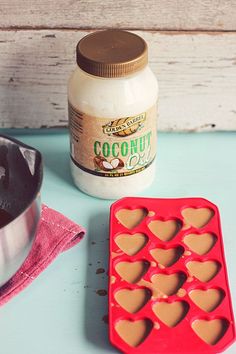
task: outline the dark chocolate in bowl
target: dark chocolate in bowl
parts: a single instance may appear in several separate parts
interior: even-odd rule
[[[12,138],[0,135],[0,286],[7,282],[16,272],[20,267],[28,255],[34,240],[40,216],[41,205],[40,198],[40,190],[42,182],[42,160],[40,152]]]

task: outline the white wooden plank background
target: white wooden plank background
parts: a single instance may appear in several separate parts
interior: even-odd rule
[[[188,34],[172,32],[146,32],[136,32],[145,38],[149,44],[150,52],[150,63],[159,80],[160,88],[160,108],[159,129],[164,130],[198,131],[203,130],[236,130],[236,37],[234,33],[209,34],[199,33]],[[0,107],[1,127],[30,127],[35,128],[65,126],[67,122],[67,108],[66,85],[69,75],[75,66],[75,46],[78,40],[88,32],[84,31],[64,30],[24,30],[19,31],[0,31],[0,61],[1,65],[0,82]]]
[[[104,0],[100,1],[96,0],[18,0],[1,0],[0,5],[0,24],[2,28],[16,27],[65,28],[87,29],[113,27],[123,27],[128,29],[189,30],[236,30],[236,0]]]
[[[105,0],[101,1],[93,0],[0,0],[0,127],[29,127],[33,128],[66,126],[67,122],[67,107],[66,86],[68,78],[75,65],[75,47],[78,40],[90,30],[112,27],[137,30],[147,40],[150,50],[150,64],[158,78],[160,86],[160,107],[159,130],[193,131],[212,130],[236,130],[236,0]]]

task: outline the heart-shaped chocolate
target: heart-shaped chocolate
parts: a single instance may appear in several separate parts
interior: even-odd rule
[[[220,269],[220,264],[216,261],[189,261],[186,266],[190,273],[190,275],[194,276],[199,280],[203,282],[207,282],[214,278],[219,271]]]
[[[140,289],[132,289],[134,290],[126,289],[122,289],[117,291],[114,296],[118,304],[128,312],[133,314],[137,312],[142,308],[143,308],[150,298],[151,294],[150,290],[142,288]]]
[[[187,245],[189,249],[196,253],[200,255],[204,255],[208,253],[213,247],[215,244],[217,240],[216,236],[212,235],[214,234],[207,233],[203,233],[205,234],[189,234],[185,236],[183,242]]]
[[[122,234],[118,235],[115,239],[115,241],[118,247],[125,253],[131,256],[135,255],[136,254],[147,244],[148,240],[147,236],[141,233],[137,233],[132,235],[130,234]]]
[[[192,226],[196,228],[201,228],[207,224],[208,224],[214,215],[214,211],[212,209],[206,208],[187,208],[182,211],[182,215],[184,218],[186,224],[190,224]]]
[[[154,304],[152,308],[156,316],[164,323],[169,327],[175,327],[178,323],[182,321],[186,315],[189,309],[189,306],[187,302],[183,301],[177,301],[170,303],[162,301]]]
[[[207,312],[210,312],[214,310],[219,306],[222,301],[224,297],[224,293],[222,290],[218,289],[211,288],[205,290],[201,289],[197,289],[193,290],[188,294],[191,299],[198,307]]]
[[[169,267],[176,263],[183,253],[184,251],[183,247],[179,246],[178,247],[170,248],[167,249],[159,248],[154,249],[150,250],[150,252],[153,258],[160,264],[165,267]]]
[[[134,321],[126,320],[121,320],[116,323],[115,328],[119,336],[129,345],[133,347],[136,347],[140,345],[147,337],[150,333],[153,327],[153,323],[149,320],[147,319],[143,319],[141,320]]]
[[[133,262],[120,262],[116,264],[115,268],[117,272],[120,276],[121,278],[130,283],[136,283],[144,276],[148,269],[150,265],[148,262],[144,261],[137,261]]]
[[[124,226],[129,229],[133,229],[134,228],[141,223],[141,222],[147,215],[147,210],[142,208],[138,209],[132,209],[134,210],[128,209],[120,209],[115,215],[119,222]]]
[[[177,292],[183,284],[185,282],[186,278],[185,274],[181,272],[175,272],[177,273],[167,274],[154,274],[151,279],[152,282],[155,288],[164,294],[168,296],[172,295],[177,293]]]
[[[223,337],[227,330],[229,325],[228,321],[225,319],[217,319],[209,320],[197,319],[199,320],[195,320],[192,324],[192,328],[194,331],[202,340],[211,345],[214,345]]]
[[[152,220],[148,225],[148,227],[154,235],[158,237],[160,240],[165,241],[169,241],[174,238],[174,237],[178,232],[181,228],[181,223],[176,220],[168,220],[164,221],[160,220]]]

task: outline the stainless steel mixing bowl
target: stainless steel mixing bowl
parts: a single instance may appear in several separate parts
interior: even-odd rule
[[[41,155],[37,150],[22,143],[12,138],[0,135],[0,286],[7,282],[16,272],[20,267],[28,255],[34,240],[40,216],[41,207],[40,196],[40,190],[42,182],[42,160]]]

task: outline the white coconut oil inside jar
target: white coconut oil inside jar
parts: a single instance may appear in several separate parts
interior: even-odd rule
[[[113,199],[128,195],[139,193],[153,182],[155,171],[156,137],[156,104],[158,96],[158,87],[157,80],[147,64],[147,49],[146,44],[140,37],[128,32],[116,30],[109,30],[94,33],[85,37],[79,43],[77,47],[77,60],[78,66],[70,78],[68,87],[69,117],[71,140],[71,166],[74,182],[79,189],[86,193],[99,198]]]

